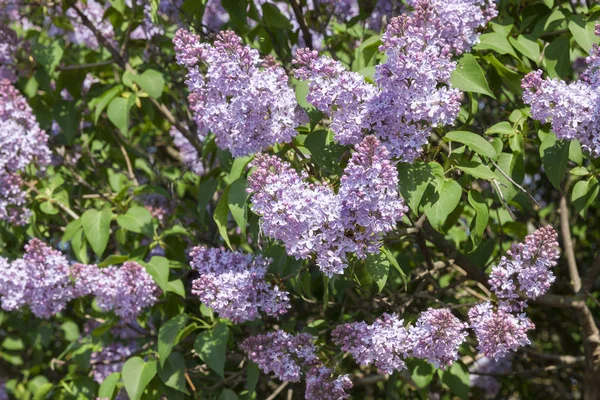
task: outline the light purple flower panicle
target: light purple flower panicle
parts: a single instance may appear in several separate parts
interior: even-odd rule
[[[268,315],[278,317],[286,312],[290,308],[288,291],[280,290],[278,286],[269,284],[265,281],[268,265],[273,261],[267,258],[213,248],[195,247],[190,253],[192,268],[199,272],[200,276],[192,282],[192,293],[198,296],[203,303],[217,312],[222,317],[231,319],[235,324],[260,318],[260,310]]]

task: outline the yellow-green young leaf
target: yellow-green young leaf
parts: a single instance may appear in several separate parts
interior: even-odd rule
[[[536,63],[539,63],[541,54],[540,48],[540,44],[534,38],[529,35],[520,35],[515,39],[509,36],[509,40],[512,46],[518,51]]]
[[[467,131],[451,131],[446,134],[444,138],[445,141],[453,141],[461,143],[466,145],[470,149],[478,154],[489,158],[495,160],[497,159],[498,155],[495,150],[491,143],[489,142],[481,136],[475,133]]]
[[[110,232],[110,225],[113,215],[111,210],[107,206],[104,209],[100,210],[91,209],[86,211],[81,217],[81,222],[85,236],[92,249],[97,256],[101,257],[108,243]]]
[[[136,83],[147,93],[152,97],[157,99],[161,96],[164,89],[164,79],[161,73],[152,69],[148,69],[141,74],[133,75],[131,79]]]
[[[154,234],[154,228],[152,222],[152,215],[145,207],[133,206],[125,214],[117,217],[117,223],[123,228],[132,232],[141,233],[150,238],[152,238]]]
[[[576,183],[573,188],[571,196],[571,200],[573,205],[575,209],[581,217],[584,217],[588,207],[592,204],[598,195],[600,189],[600,185],[598,181],[594,176],[590,180],[583,180]]]
[[[492,126],[485,131],[486,135],[495,134],[510,135],[514,134],[513,125],[506,121],[502,121]]]
[[[476,210],[476,214],[471,223],[470,230],[470,235],[474,250],[481,242],[485,230],[489,221],[489,210],[484,198],[478,191],[470,190],[468,194],[468,198],[469,204]]]
[[[104,380],[100,386],[98,394],[98,398],[105,398],[112,399],[115,391],[116,386],[119,381],[121,377],[121,373],[117,372],[114,372],[104,379]]]
[[[101,95],[99,97],[95,98],[90,102],[89,106],[94,108],[94,123],[97,124],[99,118],[102,112],[107,106],[117,95],[121,93],[123,89],[123,85],[118,85],[111,88],[106,91]]]
[[[594,45],[599,43],[599,39],[595,34],[595,20],[587,21],[583,15],[579,14],[574,14],[571,18],[568,25],[569,30],[573,36],[575,40],[585,51],[589,53]]]
[[[447,218],[454,210],[459,203],[462,191],[460,184],[453,180],[446,180],[437,191],[430,190],[429,188],[424,209],[428,219],[434,229],[441,232],[444,224]]]
[[[482,69],[473,55],[469,54],[464,54],[458,61],[457,67],[453,72],[450,79],[452,86],[462,91],[464,91],[484,94],[494,98],[496,98],[489,86]]]
[[[128,99],[121,97],[117,97],[113,99],[108,106],[107,115],[109,119],[119,130],[124,136],[128,137],[129,129],[129,113],[132,104],[130,100],[135,96],[132,93]]]
[[[214,212],[213,218],[216,224],[220,234],[223,238],[230,249],[231,249],[231,245],[228,234],[227,229],[228,216],[229,212],[228,199],[230,187],[228,186],[222,193]]]
[[[181,330],[183,330],[189,318],[187,314],[178,314],[160,327],[158,334],[158,352],[161,366],[163,368],[173,348],[176,344],[176,339]]]
[[[243,236],[246,236],[247,214],[247,200],[249,195],[246,191],[246,178],[239,178],[230,185],[228,196],[228,203],[229,209],[234,219],[241,230]]]
[[[115,8],[119,13],[124,14],[126,5],[125,4],[125,0],[109,0],[113,8]]]
[[[155,360],[153,360],[146,362],[140,357],[134,357],[127,360],[123,366],[122,371],[122,377],[126,391],[129,396],[132,400],[137,400],[141,398],[147,386],[157,373],[157,364]]]
[[[164,293],[165,292],[169,291],[169,262],[165,257],[153,256],[149,262],[144,264],[146,270],[153,278],[156,283]]]
[[[224,378],[225,355],[226,357],[227,344],[229,337],[229,328],[223,324],[217,324],[212,330],[202,332],[195,337],[194,348],[199,357],[215,372],[221,377]]]
[[[565,175],[567,168],[569,153],[569,142],[565,140],[557,140],[556,136],[554,132],[550,132],[543,141],[540,146],[540,156],[547,176],[554,187],[560,190],[561,189],[560,184]]]
[[[503,54],[509,54],[516,58],[518,58],[513,48],[506,37],[506,35],[503,35],[497,32],[490,33],[485,33],[480,36],[479,41],[474,47],[475,49],[480,50],[492,50],[498,53]]]

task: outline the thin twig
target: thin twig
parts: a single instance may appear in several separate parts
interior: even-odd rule
[[[284,382],[265,400],[272,400],[276,398],[278,394],[282,392],[287,386],[290,383],[288,382]]]
[[[498,171],[511,183],[526,195],[527,195],[532,202],[537,206],[537,210],[541,209],[542,207],[541,206],[535,198],[526,190],[520,185],[517,183],[508,175],[492,160],[490,160],[496,169]]]
[[[93,63],[74,65],[69,65],[61,67],[57,67],[56,70],[61,71],[69,71],[83,69],[90,69],[100,67],[108,66],[114,63],[114,59],[109,59],[109,60]]]
[[[591,292],[594,286],[596,279],[600,273],[600,251],[596,258],[592,266],[587,273],[583,285],[583,290],[587,293]]]
[[[121,143],[120,148],[122,153],[125,159],[129,176],[130,180],[132,180],[135,186],[139,186],[139,184],[133,170],[132,166],[131,161],[126,150],[122,144]]]
[[[312,35],[309,28],[307,27],[302,10],[300,6],[296,0],[290,0],[289,2],[291,6],[303,36],[306,47],[312,49],[313,47],[312,39]]]

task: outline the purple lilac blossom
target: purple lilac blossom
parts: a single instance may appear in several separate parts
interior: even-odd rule
[[[331,128],[335,133],[336,140],[342,144],[355,144],[361,142],[365,131],[369,129],[368,108],[369,102],[376,94],[375,87],[365,81],[363,76],[355,72],[348,71],[340,62],[325,56],[318,57],[317,51],[306,49],[299,49],[296,53],[294,62],[300,66],[295,72],[295,78],[309,81],[309,91],[306,99],[321,112],[332,118]]]
[[[219,31],[223,25],[229,21],[229,15],[223,7],[222,8],[221,0],[208,0],[205,5],[204,12],[202,20],[203,24],[209,29],[213,31]]]
[[[489,279],[489,285],[500,300],[511,302],[521,297],[529,299],[534,299],[546,293],[555,279],[551,268],[557,265],[557,260],[559,256],[558,245],[558,235],[552,226],[547,226],[539,229],[524,239],[523,243],[515,244],[492,270]]]
[[[344,352],[349,352],[360,365],[374,364],[380,372],[390,374],[395,370],[399,371],[407,367],[404,360],[410,352],[409,334],[403,324],[403,320],[395,314],[384,314],[370,325],[364,322],[358,322],[341,325],[335,328],[332,333],[332,339]]]
[[[130,37],[133,39],[137,39],[141,40],[150,39],[155,36],[162,36],[165,32],[161,21],[166,21],[170,23],[176,23],[179,18],[179,11],[183,4],[183,0],[159,0],[155,15],[157,20],[153,20],[152,6],[150,2],[144,3],[143,8],[144,16],[141,24],[131,33]],[[131,0],[126,0],[126,4],[131,8]]]
[[[366,253],[374,254],[379,252],[383,235],[388,232],[392,231],[408,210],[398,192],[398,174],[387,150],[376,137],[371,135],[364,138],[362,142],[355,146],[355,150],[342,176],[338,193],[342,205],[341,217],[344,222],[346,231],[353,231],[353,239],[356,244],[355,254],[360,258],[366,257]]]
[[[274,156],[260,155],[252,162],[256,168],[251,174],[248,181],[248,190],[252,195],[252,211],[261,217],[261,228],[267,236],[283,242],[289,254],[299,259],[307,259],[316,254],[316,263],[327,276],[342,273],[347,265],[347,253],[356,253],[358,257],[365,258],[367,253],[377,254],[383,234],[392,230],[407,210],[397,191],[397,171],[389,160],[389,154],[375,137],[367,135],[357,147],[342,177],[339,193],[335,194],[332,188],[323,183],[307,183],[307,173],[299,174],[287,163]]]
[[[118,316],[127,321],[135,320],[142,310],[155,304],[160,291],[153,279],[142,266],[134,262],[125,262],[121,267],[113,266],[102,268],[93,265],[75,264],[72,268],[72,274],[75,279],[75,289],[77,296],[83,296],[91,294],[96,297],[97,304],[103,311],[113,311]]]
[[[223,149],[229,149],[234,157],[238,157],[263,150],[276,143],[287,143],[297,134],[295,127],[306,121],[306,114],[297,106],[294,92],[288,85],[288,79],[282,67],[259,68],[262,63],[258,51],[242,44],[241,38],[231,31],[224,31],[219,34],[213,45],[200,42],[200,37],[179,29],[174,39],[177,62],[188,68],[187,84],[190,91],[189,102],[199,129],[199,137],[205,137],[210,130],[215,134],[217,145]]]
[[[204,167],[201,156],[200,157],[195,147],[183,135],[176,127],[172,127],[169,133],[173,139],[175,146],[177,146],[179,150],[180,156],[184,165],[188,167],[191,171],[200,176],[204,174]]]
[[[22,225],[26,224],[31,214],[25,207],[27,192],[22,189],[23,183],[20,173],[30,164],[36,164],[41,172],[50,163],[51,159],[47,143],[48,138],[45,132],[40,128],[32,111],[25,99],[7,80],[0,80],[0,220],[7,220],[10,224]]]
[[[166,196],[156,193],[149,192],[151,193],[142,193],[136,197],[139,202],[151,213],[152,217],[157,219],[162,226],[168,217],[173,213],[174,209],[174,205]]]
[[[501,384],[497,377],[486,375],[480,375],[477,373],[486,374],[508,374],[512,369],[512,358],[510,354],[507,356],[497,360],[484,356],[477,359],[469,368],[470,374],[470,383],[471,387],[479,387],[485,392],[488,397],[495,398],[498,394],[501,388]]]
[[[100,384],[111,374],[115,372],[121,372],[125,361],[139,348],[135,342],[125,343],[116,342],[104,345],[100,351],[93,352],[91,355],[90,362],[93,366],[92,371],[92,376],[95,381]]]
[[[534,325],[524,313],[517,314],[513,314],[510,309],[503,307],[499,307],[495,312],[490,302],[485,302],[471,308],[468,313],[472,328],[474,331],[479,342],[477,349],[484,355],[498,360],[508,355],[510,351],[516,351],[519,347],[531,344],[527,336],[527,331],[535,328]]]
[[[443,368],[450,365],[458,359],[458,348],[466,340],[468,324],[461,321],[451,313],[450,309],[434,309],[430,308],[422,313],[414,326],[409,327],[409,339],[412,357],[423,359],[433,364],[438,368]]]
[[[217,312],[222,317],[231,319],[235,324],[260,318],[259,310],[268,315],[277,317],[287,312],[289,306],[289,293],[279,289],[278,285],[270,285],[265,281],[268,265],[273,261],[267,258],[213,248],[195,247],[190,253],[191,267],[200,273],[199,277],[192,282],[192,293],[198,296],[203,303]]]
[[[25,255],[21,258],[9,263],[5,258],[0,258],[0,272],[0,296],[2,308],[7,311],[12,311],[27,306],[38,317],[47,319],[63,310],[68,302],[74,298],[74,287],[70,278],[70,271],[69,262],[61,252],[53,249],[37,239],[31,239],[25,247]]]
[[[350,390],[353,385],[349,375],[345,375],[334,377],[332,370],[324,366],[316,366],[311,368],[306,375],[306,383],[305,400],[337,400],[346,399],[350,396],[346,391]]]
[[[15,60],[15,54],[17,50],[18,40],[16,33],[11,29],[0,22],[0,80],[6,79],[12,82],[16,81],[16,76],[14,68]]]
[[[87,0],[86,2],[78,1],[76,5],[102,35],[105,38],[111,40],[114,38],[114,32],[112,24],[108,19],[104,18],[104,14],[107,7],[94,0]],[[73,27],[72,31],[67,32],[67,40],[73,44],[85,46],[93,50],[97,50],[100,48],[98,40],[92,31],[84,25],[80,17],[74,9],[70,8],[65,12]],[[56,35],[62,35],[61,29],[55,29],[53,33]]]
[[[247,354],[249,359],[258,365],[261,370],[266,373],[272,372],[281,380],[287,382],[296,382],[300,381],[302,372],[302,367],[318,365],[320,363],[316,355],[316,349],[313,343],[313,338],[310,334],[302,333],[295,336],[279,329],[278,331],[270,332],[248,338],[240,345],[241,349]]]

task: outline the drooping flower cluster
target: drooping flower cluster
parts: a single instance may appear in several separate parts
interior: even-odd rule
[[[256,363],[261,370],[266,373],[273,373],[281,380],[287,382],[299,382],[304,372],[306,379],[305,400],[332,400],[345,399],[349,397],[346,391],[353,387],[349,376],[345,375],[335,377],[331,369],[326,367],[316,356],[317,349],[313,342],[314,338],[305,332],[294,336],[281,330],[251,337],[245,340],[240,346],[246,353],[249,359]]]
[[[302,333],[295,336],[281,330],[276,331],[247,338],[240,346],[247,354],[250,360],[257,364],[265,373],[274,373],[280,380],[290,382],[298,382],[301,378],[301,370],[303,366],[310,366],[317,365],[319,361],[316,355],[316,348],[313,342],[313,337],[306,333]]]
[[[496,311],[490,302],[486,302],[473,307],[469,311],[469,318],[473,329],[479,342],[478,349],[483,355],[497,359],[501,359],[511,352],[517,350],[519,347],[531,344],[527,336],[527,331],[535,328],[534,325],[524,313],[516,314],[512,313],[504,307],[499,307]]]
[[[512,368],[512,360],[510,355],[498,360],[484,356],[477,359],[469,368],[470,374],[470,381],[471,387],[478,387],[484,390],[487,396],[491,398],[495,398],[500,390],[501,386],[500,381],[495,377],[486,374],[506,374],[510,372]]]
[[[182,161],[190,170],[198,175],[204,175],[204,166],[201,157],[195,147],[183,135],[176,127],[172,127],[169,133],[174,140],[174,144],[178,147],[180,155]]]
[[[10,262],[4,258],[0,258],[0,298],[2,308],[7,311],[11,311],[28,306],[37,317],[48,318],[63,310],[68,302],[75,297],[74,287],[70,277],[70,268],[68,260],[58,251],[51,248],[37,239],[32,239],[25,247],[24,257]]]
[[[260,69],[262,63],[257,50],[243,44],[241,38],[231,31],[224,31],[219,34],[213,45],[200,42],[200,37],[180,29],[173,40],[178,63],[188,68],[187,83],[190,93],[189,99],[199,131],[199,137],[205,137],[210,130],[215,134],[217,145],[223,149],[229,149],[235,158],[263,150],[276,143],[287,143],[298,133],[294,128],[302,122],[306,116],[297,106],[293,90],[288,85],[288,79],[283,68],[272,66]]]
[[[359,258],[365,258],[367,253],[378,253],[383,234],[390,231],[407,210],[397,191],[397,172],[389,160],[387,152],[374,136],[368,136],[358,146],[344,173],[338,195],[324,183],[308,184],[306,173],[299,174],[287,163],[274,156],[262,155],[254,160],[255,169],[248,179],[248,190],[252,194],[252,211],[261,216],[261,225],[264,233],[271,238],[282,241],[290,255],[303,259],[316,255],[316,263],[327,276],[342,273],[347,264],[347,253],[356,253]]]
[[[350,353],[359,364],[364,365],[373,364],[380,372],[389,374],[396,370],[406,369],[405,358],[412,357],[424,359],[442,368],[451,364],[458,359],[458,348],[465,341],[467,324],[463,323],[447,309],[435,310],[430,308],[420,316],[415,325],[407,330],[404,326],[404,321],[395,314],[384,314],[370,325],[364,322],[350,323],[338,326],[332,333],[333,342],[341,346],[342,350]]]
[[[129,321],[135,320],[142,310],[156,303],[159,290],[153,279],[142,266],[134,262],[125,262],[121,267],[113,266],[102,268],[93,265],[75,264],[72,269],[72,274],[75,279],[75,291],[77,296],[85,296],[91,294],[95,296],[99,307],[105,311],[112,311],[124,320]]]
[[[16,76],[14,68],[15,58],[15,54],[17,49],[18,39],[16,33],[11,29],[0,21],[0,80],[6,79],[12,82],[16,81]]]
[[[559,256],[557,234],[552,226],[547,226],[539,229],[525,238],[523,243],[515,244],[492,270],[489,279],[490,286],[499,299],[510,302],[521,297],[529,299],[535,299],[548,291],[551,285],[555,280],[551,268],[556,266]]]
[[[192,282],[192,293],[198,296],[203,303],[217,312],[222,317],[229,318],[235,323],[253,320],[260,317],[260,310],[268,315],[277,317],[287,312],[289,306],[289,295],[287,291],[280,290],[278,286],[269,284],[264,280],[268,267],[272,260],[257,256],[213,248],[195,247],[190,253],[192,268],[199,272],[200,276]]]
[[[353,385],[350,379],[349,375],[344,375],[335,377],[332,370],[324,366],[320,366],[311,368],[306,375],[306,383],[305,400],[339,400],[348,398],[349,394],[345,392],[350,390]]]
[[[546,226],[527,236],[523,243],[515,244],[501,260],[499,264],[493,267],[489,280],[490,287],[499,299],[499,303],[496,308],[489,302],[482,303],[472,308],[469,312],[469,319],[479,342],[478,350],[488,357],[499,359],[505,356],[510,352],[530,343],[526,333],[535,327],[522,310],[527,306],[526,299],[534,299],[546,293],[555,279],[550,269],[556,265],[559,256],[557,238],[557,234],[552,226]]]
[[[449,79],[457,64],[451,58],[468,50],[478,39],[477,29],[483,27],[496,13],[494,2],[487,0],[464,0],[452,2],[431,0],[416,0],[411,3],[415,9],[412,13],[392,19],[383,36],[380,50],[385,52],[387,60],[376,67],[375,86],[366,83],[360,75],[345,70],[340,63],[306,50],[297,52],[296,61],[301,66],[296,72],[297,78],[310,80],[308,99],[317,108],[332,118],[331,127],[340,143],[347,144],[356,144],[364,133],[371,132],[381,139],[394,157],[410,163],[419,155],[431,132],[431,127],[452,124],[459,112],[461,93],[450,86]]]
[[[87,0],[86,2],[78,1],[75,5],[89,20],[104,38],[111,40],[114,38],[114,31],[111,23],[104,15],[106,7],[100,3],[94,0]],[[100,47],[98,40],[94,33],[85,25],[77,12],[72,8],[68,8],[66,14],[74,30],[67,32],[66,36],[68,41],[77,45],[81,45],[97,51]],[[53,35],[63,35],[62,30],[54,28],[50,34]]]
[[[0,80],[0,220],[6,220],[12,224],[23,225],[27,222],[31,213],[25,208],[27,193],[22,189],[23,181],[20,173],[28,166],[33,163],[42,169],[51,162],[50,152],[47,146],[48,137],[39,126],[31,109],[22,95],[12,86],[8,80]]]

